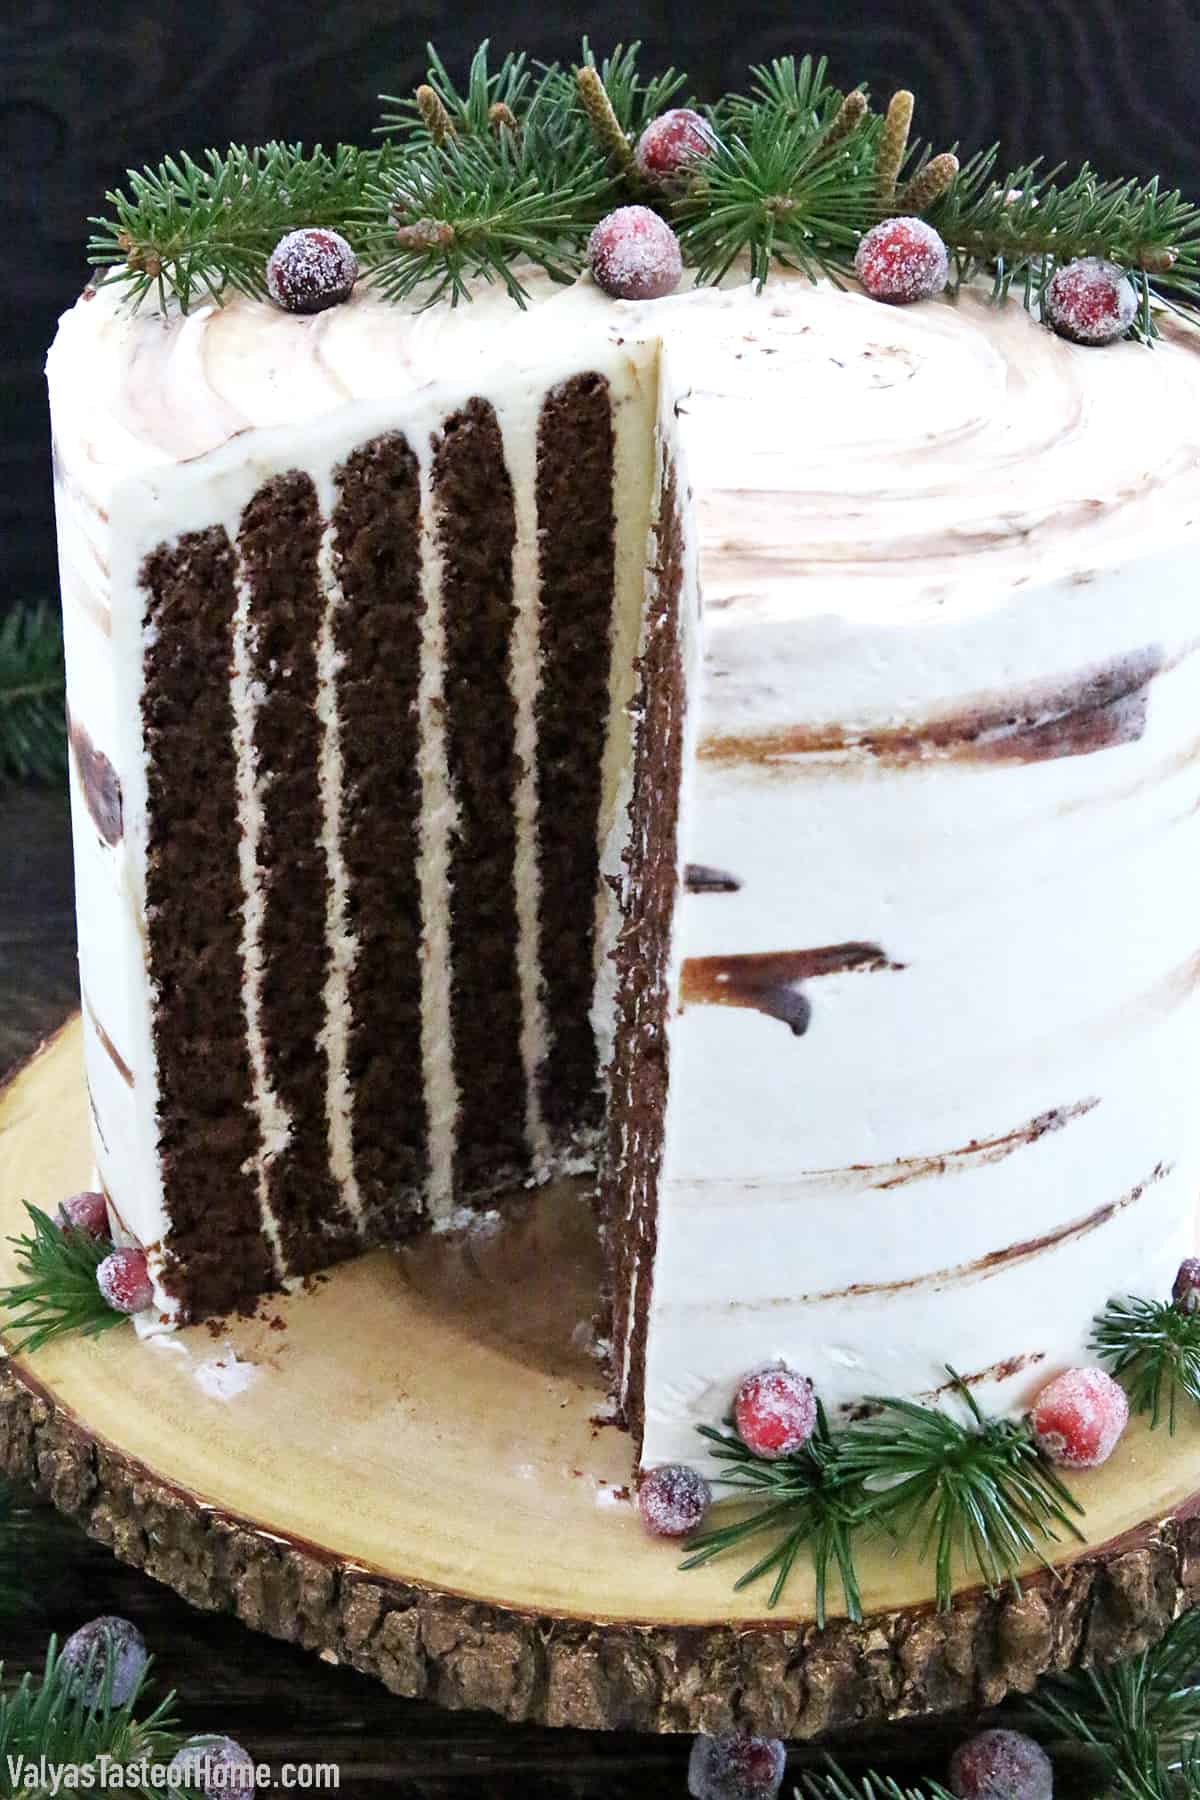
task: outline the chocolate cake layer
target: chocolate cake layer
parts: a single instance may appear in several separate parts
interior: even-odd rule
[[[653,1278],[658,1191],[669,1077],[667,1023],[672,922],[680,885],[677,844],[686,701],[679,602],[684,573],[682,522],[674,467],[667,464],[657,530],[657,590],[648,607],[634,711],[638,722],[634,752],[634,811],[626,864],[624,915],[615,956],[618,984],[607,1145],[601,1191],[613,1300],[613,1366],[621,1385],[620,1408],[640,1454],[644,1417],[645,1336]]]
[[[243,513],[238,548],[250,597],[248,641],[252,678],[262,694],[255,709],[253,739],[263,814],[258,849],[258,875],[263,903],[260,943],[262,971],[259,1017],[270,1087],[291,1122],[286,1146],[268,1160],[265,1173],[267,1203],[278,1227],[288,1273],[305,1273],[358,1246],[353,1220],[346,1215],[330,1170],[325,1108],[327,1061],[320,1039],[324,1018],[326,888],[330,877],[322,844],[316,649],[324,603],[318,565],[322,526],[315,486],[307,475],[293,471],[264,484]]]
[[[601,1120],[602,1096],[590,1013],[595,977],[595,910],[599,873],[598,826],[608,707],[614,577],[613,426],[609,385],[602,375],[587,372],[562,384],[547,395],[539,421],[537,475],[542,670],[537,703],[538,860],[540,877],[539,950],[549,1050],[539,1074],[541,1112],[553,1141],[561,1145]]]
[[[452,1038],[460,1107],[454,1174],[455,1191],[462,1194],[519,1180],[527,1168],[515,873],[516,711],[509,680],[510,643],[515,617],[512,559],[516,531],[513,492],[493,407],[477,398],[446,420],[436,445],[433,474],[443,566],[442,599],[446,647],[444,683],[447,762],[457,815],[450,853]]]
[[[342,662],[336,690],[343,772],[341,847],[349,884],[347,929],[357,945],[349,980],[348,1080],[353,1099],[353,1159],[367,1229],[375,1236],[393,1239],[412,1231],[421,1212],[429,1159],[421,1037],[420,778],[417,700],[422,618],[419,473],[416,458],[402,434],[387,434],[356,451],[336,473],[338,499],[333,518],[335,565],[343,597],[334,622],[335,643]]]
[[[148,813],[146,904],[149,967],[155,995],[153,1027],[159,1088],[159,1150],[171,1221],[164,1281],[190,1317],[222,1312],[269,1285],[273,1277],[252,1170],[258,1142],[242,1001],[242,913],[233,711],[230,678],[236,593],[234,555],[224,528],[214,527],[160,546],[142,565],[146,633],[142,724],[147,761]]]

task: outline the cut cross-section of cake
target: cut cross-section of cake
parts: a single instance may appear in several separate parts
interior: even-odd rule
[[[1090,352],[972,291],[902,310],[784,273],[634,304],[529,274],[526,312],[497,290],[423,311],[369,291],[312,318],[239,296],[162,319],[101,289],[66,314],[50,362],[69,687],[85,1044],[98,1164],[118,1233],[147,1247],[162,1316],[197,1319],[358,1251],[509,1210],[547,1178],[599,1175],[613,1389],[644,1461],[689,1460],[749,1369],[780,1359],[811,1377],[835,1419],[875,1392],[928,1398],[955,1368],[988,1409],[1018,1412],[1050,1373],[1085,1359],[1092,1319],[1115,1291],[1163,1294],[1192,1241],[1200,1130],[1191,1090],[1200,1048],[1200,972],[1190,894],[1200,839],[1195,740],[1200,681],[1192,588],[1200,488],[1200,359],[1191,330]]]

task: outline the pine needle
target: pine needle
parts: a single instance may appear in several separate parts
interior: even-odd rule
[[[1099,1358],[1125,1387],[1134,1412],[1149,1414],[1151,1428],[1157,1428],[1165,1413],[1170,1435],[1175,1433],[1180,1398],[1200,1403],[1200,1312],[1187,1311],[1169,1302],[1153,1302],[1130,1298],[1112,1301],[1096,1321],[1091,1345]]]
[[[16,1685],[0,1693],[0,1792],[37,1794],[40,1790],[13,1772],[18,1759],[35,1766],[44,1757],[48,1765],[97,1771],[102,1757],[124,1768],[145,1764],[151,1769],[170,1762],[182,1744],[173,1713],[174,1694],[167,1695],[142,1717],[137,1716],[145,1698],[149,1663],[128,1700],[118,1708],[111,1703],[111,1668],[107,1671],[100,1696],[91,1704],[84,1698],[87,1670],[79,1680],[77,1672],[62,1663],[55,1640],[51,1638],[40,1680],[26,1673]],[[163,1783],[130,1784],[122,1790],[149,1799],[166,1791]]]
[[[967,1386],[949,1369],[956,1395],[968,1413],[964,1423],[941,1410],[898,1399],[867,1397],[879,1416],[848,1428],[838,1444],[838,1468],[863,1484],[870,1521],[897,1540],[917,1543],[921,1558],[933,1553],[938,1610],[948,1610],[952,1602],[956,1562],[978,1574],[991,1595],[1007,1584],[1018,1592],[1017,1571],[1022,1561],[1032,1554],[1051,1569],[1042,1547],[1065,1532],[1084,1542],[1075,1519],[1084,1509],[1040,1455],[1026,1423],[985,1419]]]
[[[110,1307],[100,1292],[95,1273],[112,1246],[73,1228],[61,1228],[38,1208],[26,1202],[33,1232],[8,1240],[16,1246],[18,1263],[25,1280],[0,1289],[0,1309],[9,1316],[3,1321],[3,1334],[13,1352],[31,1354],[56,1338],[73,1333],[95,1336],[128,1322],[128,1315]]]
[[[837,1574],[849,1618],[858,1621],[863,1615],[853,1552],[853,1535],[860,1521],[861,1495],[857,1485],[842,1473],[837,1457],[837,1441],[830,1432],[823,1408],[818,1407],[817,1427],[812,1438],[799,1452],[778,1460],[765,1460],[752,1453],[733,1432],[700,1427],[701,1435],[716,1447],[709,1454],[731,1470],[716,1478],[718,1485],[754,1495],[765,1503],[758,1512],[701,1533],[689,1541],[684,1570],[699,1566],[766,1534],[778,1540],[733,1585],[737,1592],[768,1575],[774,1576],[767,1603],[772,1608],[779,1603],[800,1554],[807,1546],[814,1571],[817,1625],[825,1624],[830,1578]]]
[[[872,1771],[856,1779],[851,1778],[832,1757],[828,1757],[826,1770],[801,1773],[797,1796],[803,1795],[806,1800],[953,1800],[953,1796],[937,1782],[927,1782],[918,1787],[903,1787],[892,1778],[882,1776]]]
[[[1136,1656],[1109,1667],[1078,1670],[1044,1683],[1033,1705],[1045,1728],[1095,1754],[1111,1791],[1125,1800],[1195,1800],[1200,1791],[1200,1687],[1196,1680],[1200,1659],[1200,1611],[1193,1611],[1179,1617],[1159,1643]]]
[[[0,619],[0,785],[6,780],[56,780],[64,776],[66,742],[63,653],[61,623],[57,608],[46,604],[16,607]]]

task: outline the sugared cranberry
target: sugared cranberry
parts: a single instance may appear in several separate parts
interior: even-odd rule
[[[708,1483],[696,1470],[685,1464],[663,1465],[647,1473],[640,1483],[637,1494],[638,1507],[645,1528],[652,1535],[665,1538],[683,1538],[700,1526],[711,1503],[711,1490]]]
[[[817,1420],[816,1403],[811,1381],[780,1364],[757,1371],[743,1379],[735,1399],[734,1414],[737,1431],[744,1444],[758,1456],[775,1460],[799,1450],[812,1434]]]
[[[1125,335],[1134,321],[1138,306],[1138,297],[1133,285],[1121,268],[1100,258],[1086,257],[1067,264],[1056,270],[1046,287],[1043,299],[1043,310],[1046,320],[1060,336],[1081,345],[1105,345]]]
[[[110,1236],[105,1195],[100,1192],[86,1191],[71,1195],[62,1202],[58,1210],[57,1222],[61,1229],[75,1229],[98,1241],[107,1240]]]
[[[884,220],[864,235],[855,256],[855,271],[865,291],[873,298],[895,304],[905,304],[934,296],[945,288],[948,277],[948,253],[944,242],[932,226],[919,217],[899,217]]]
[[[145,1252],[137,1248],[117,1248],[98,1265],[97,1282],[101,1293],[108,1305],[118,1311],[132,1313],[144,1310],[152,1304],[153,1294]]]
[[[351,294],[359,273],[357,259],[349,243],[337,233],[329,229],[312,227],[291,232],[280,240],[268,260],[266,274],[268,293],[278,306],[291,313],[312,314],[347,300]]]
[[[617,208],[596,224],[589,240],[588,253],[591,272],[598,285],[613,298],[631,300],[662,298],[675,290],[682,275],[682,259],[678,239],[668,223],[645,206],[633,205]]]
[[[689,1759],[688,1792],[693,1800],[774,1800],[781,1787],[786,1759],[786,1748],[780,1740],[739,1733],[719,1737],[699,1736],[694,1739]]]
[[[1181,1263],[1173,1285],[1172,1296],[1175,1306],[1180,1310],[1186,1312],[1194,1312],[1200,1309],[1200,1258],[1188,1258]]]
[[[683,186],[698,163],[712,154],[716,142],[711,127],[701,114],[689,108],[674,108],[658,116],[642,132],[636,147],[636,161],[639,172],[646,181],[662,187]]]
[[[1038,1395],[1031,1413],[1031,1423],[1039,1449],[1051,1461],[1067,1469],[1091,1469],[1107,1461],[1128,1421],[1128,1400],[1124,1389],[1105,1371],[1094,1366],[1070,1369],[1051,1381]]]
[[[949,1774],[951,1791],[962,1800],[1053,1800],[1053,1769],[1047,1753],[1032,1739],[1011,1730],[994,1729],[983,1732],[958,1748],[952,1757]]]
[[[118,1616],[101,1616],[82,1626],[67,1639],[61,1650],[60,1660],[72,1683],[77,1683],[86,1705],[93,1706],[107,1694],[113,1707],[123,1707],[133,1695],[148,1661],[146,1646],[141,1633],[131,1622]]]
[[[254,1800],[256,1765],[247,1751],[234,1740],[225,1736],[191,1739],[177,1753],[168,1767],[167,1790],[173,1793],[183,1788],[193,1794],[206,1797],[213,1795],[235,1795],[241,1800]]]

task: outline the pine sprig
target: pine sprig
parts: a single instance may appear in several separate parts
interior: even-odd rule
[[[371,183],[365,200],[363,243],[375,284],[391,299],[406,299],[419,291],[424,305],[468,299],[472,281],[499,281],[519,305],[526,295],[519,273],[522,262],[542,267],[555,280],[570,281],[582,262],[581,220],[596,221],[605,212],[612,185],[610,176],[580,145],[548,144],[552,129],[540,108],[526,116],[519,132],[503,130],[476,137],[458,136],[409,155],[386,177]]]
[[[143,1716],[138,1715],[146,1696],[147,1666],[129,1699],[119,1707],[111,1701],[111,1658],[98,1699],[90,1703],[85,1698],[87,1671],[79,1672],[62,1663],[55,1640],[51,1638],[40,1680],[27,1672],[16,1686],[0,1692],[0,1769],[8,1778],[4,1790],[35,1796],[41,1791],[10,1774],[18,1758],[35,1767],[43,1757],[50,1766],[97,1769],[101,1758],[124,1766],[147,1764],[151,1769],[169,1762],[183,1744],[173,1713],[174,1694],[168,1694]],[[163,1793],[163,1785],[128,1783],[122,1791],[147,1797]]]
[[[716,1477],[717,1484],[754,1496],[762,1505],[691,1539],[683,1568],[688,1570],[767,1535],[775,1541],[734,1584],[736,1590],[772,1573],[768,1606],[777,1605],[803,1548],[808,1547],[816,1579],[816,1617],[824,1624],[830,1575],[838,1573],[849,1618],[863,1617],[854,1553],[863,1534],[917,1542],[922,1559],[933,1552],[937,1608],[945,1612],[952,1604],[956,1563],[976,1573],[993,1595],[1007,1582],[1016,1590],[1019,1566],[1031,1555],[1050,1568],[1043,1546],[1065,1533],[1084,1541],[1076,1520],[1084,1509],[1040,1455],[1027,1424],[985,1418],[965,1384],[949,1369],[955,1395],[967,1414],[963,1421],[938,1408],[894,1398],[868,1397],[876,1416],[833,1432],[820,1405],[816,1431],[800,1451],[779,1459],[764,1459],[748,1448],[733,1431],[699,1428],[714,1449],[709,1454],[732,1470]]]
[[[1044,1683],[1033,1706],[1047,1729],[1094,1753],[1113,1792],[1127,1800],[1166,1800],[1167,1796],[1200,1794],[1200,1687],[1195,1679],[1200,1662],[1200,1611],[1193,1611],[1178,1618],[1158,1644],[1129,1659],[1104,1668],[1082,1669]]]
[[[938,1609],[951,1606],[956,1558],[979,1575],[991,1594],[1007,1583],[1016,1589],[1019,1564],[1032,1554],[1050,1569],[1042,1544],[1059,1541],[1062,1531],[1084,1541],[1075,1519],[1084,1509],[1040,1455],[1027,1424],[985,1418],[967,1386],[948,1369],[967,1418],[962,1421],[941,1410],[898,1399],[868,1397],[878,1416],[848,1428],[838,1448],[838,1467],[864,1485],[871,1522],[898,1540],[917,1540],[921,1557],[933,1554]]]
[[[1000,300],[1016,290],[1027,307],[1037,310],[1045,286],[1059,265],[1080,257],[1096,256],[1118,263],[1135,283],[1141,303],[1134,333],[1145,342],[1157,334],[1152,304],[1156,298],[1174,310],[1190,311],[1200,300],[1200,209],[1184,200],[1178,190],[1162,191],[1157,177],[1145,183],[1129,179],[1101,180],[1086,163],[1072,178],[1060,181],[1061,169],[1042,173],[1036,160],[998,176],[996,146],[969,159],[928,215],[951,251],[955,286],[986,271],[991,272],[993,297]]]
[[[777,1536],[777,1542],[734,1583],[736,1592],[771,1573],[774,1577],[767,1604],[772,1608],[778,1603],[801,1551],[807,1546],[814,1570],[817,1624],[824,1626],[830,1574],[837,1572],[849,1618],[858,1621],[863,1616],[853,1553],[853,1537],[860,1520],[861,1494],[854,1481],[845,1477],[838,1466],[837,1443],[819,1406],[816,1431],[799,1452],[771,1462],[754,1455],[733,1432],[701,1427],[701,1434],[715,1447],[709,1454],[731,1471],[716,1478],[720,1486],[753,1494],[764,1501],[761,1510],[693,1537],[683,1569],[697,1567],[768,1533]]]
[[[803,1772],[800,1778],[800,1787],[796,1792],[807,1800],[953,1800],[953,1796],[936,1781],[924,1783],[917,1787],[903,1787],[895,1780],[872,1771],[855,1779],[850,1777],[833,1758],[828,1757],[826,1770]]]
[[[18,1264],[25,1279],[0,1289],[0,1310],[8,1316],[3,1320],[3,1334],[13,1351],[30,1354],[60,1336],[76,1333],[93,1337],[127,1322],[127,1315],[108,1306],[99,1289],[95,1273],[112,1246],[73,1228],[61,1228],[36,1206],[25,1203],[33,1232],[8,1240],[15,1245]]]
[[[1178,1407],[1181,1397],[1200,1404],[1200,1312],[1187,1311],[1170,1303],[1128,1298],[1111,1301],[1095,1323],[1091,1347],[1126,1389],[1133,1411],[1148,1414],[1151,1428],[1156,1428],[1165,1414],[1170,1434],[1176,1429]]]
[[[63,775],[65,756],[64,668],[61,623],[57,608],[45,604],[15,608],[0,619],[0,785],[7,779],[54,779]]]
[[[575,69],[508,54],[493,69],[481,44],[460,87],[431,46],[427,80],[411,98],[384,96],[383,144],[371,152],[343,146],[331,153],[281,143],[173,158],[129,176],[126,190],[109,194],[110,216],[92,221],[91,260],[136,303],[153,292],[161,307],[234,291],[262,297],[267,256],[282,234],[305,225],[326,225],[348,237],[366,272],[390,298],[467,299],[476,279],[500,281],[518,304],[525,298],[519,267],[528,261],[566,279],[581,268],[596,217],[623,201],[642,197],[631,148],[644,126],[687,92],[683,74],[643,72],[636,43],[598,59],[585,38]],[[1088,167],[1062,181],[1030,164],[1000,177],[995,148],[970,158],[955,173],[955,152],[909,149],[910,95],[895,95],[885,119],[871,114],[861,89],[842,95],[829,84],[824,59],[784,57],[753,69],[748,93],[727,95],[707,110],[718,142],[682,192],[654,191],[648,198],[677,230],[698,282],[716,282],[742,261],[760,284],[776,264],[838,281],[866,229],[900,207],[927,213],[950,249],[954,285],[986,276],[997,300],[1015,293],[1036,312],[1045,283],[1063,261],[1101,255],[1129,272],[1141,297],[1134,335],[1148,341],[1157,333],[1156,308],[1200,312],[1200,211],[1156,182],[1100,181]],[[508,150],[507,164],[488,150]]]
[[[253,149],[235,145],[222,155],[210,149],[200,161],[186,154],[164,159],[157,167],[127,172],[127,188],[106,194],[113,215],[91,219],[95,229],[89,243],[89,263],[103,272],[97,282],[119,281],[134,304],[153,291],[164,311],[169,292],[185,312],[198,297],[218,301],[229,288],[256,299],[265,296],[265,262],[281,235],[308,225],[337,229],[357,248],[361,234],[360,217],[368,184],[378,179],[391,154],[389,150],[364,151],[351,146],[307,151],[298,143],[273,142]]]
[[[676,200],[673,213],[685,259],[694,265],[700,283],[717,283],[742,259],[759,285],[767,280],[773,262],[799,270],[813,280],[822,275],[835,279],[849,270],[859,238],[874,219],[874,174],[867,157],[855,157],[850,146],[870,139],[864,124],[847,139],[830,142],[829,133],[837,115],[839,100],[832,95],[814,123],[802,117],[785,124],[773,111],[747,116],[743,128],[725,127],[685,193]]]
[[[486,135],[494,108],[501,105],[514,115],[520,114],[532,76],[526,55],[508,53],[494,71],[489,68],[489,41],[484,39],[473,56],[464,88],[457,87],[433,44],[427,45],[428,68],[425,82],[411,98],[387,94],[380,96],[385,108],[377,133],[425,142],[432,137],[430,108],[420,99],[423,89],[430,91],[439,104],[454,135]]]

